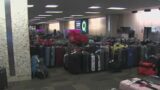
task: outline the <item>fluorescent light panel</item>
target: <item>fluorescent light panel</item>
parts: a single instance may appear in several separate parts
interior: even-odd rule
[[[59,6],[57,5],[47,5],[44,7],[49,8],[57,8]]]
[[[63,17],[67,19],[73,18],[74,17]]]
[[[37,16],[44,17],[51,16],[53,15],[39,15]]]
[[[102,7],[99,6],[93,6],[89,7],[89,9],[98,9]]]
[[[46,13],[63,13],[63,11],[46,11]]]
[[[106,9],[115,10],[125,10],[127,8],[119,7],[110,7]]]
[[[34,5],[29,5],[26,7],[30,8],[35,6]]]
[[[45,17],[34,17],[37,18],[47,18]]]
[[[101,12],[86,12],[84,13],[91,14],[99,14]]]
[[[70,15],[73,17],[78,17],[83,16],[85,15]]]

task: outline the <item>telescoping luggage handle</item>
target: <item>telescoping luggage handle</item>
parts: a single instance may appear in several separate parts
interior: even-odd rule
[[[158,90],[158,89],[152,86],[151,82],[150,82],[146,80],[140,79],[142,80],[139,80],[133,83],[141,84],[140,85],[144,86],[153,90]]]

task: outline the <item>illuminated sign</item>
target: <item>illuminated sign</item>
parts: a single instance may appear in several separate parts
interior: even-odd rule
[[[88,34],[88,19],[79,19],[78,21],[77,19],[75,25],[76,29],[80,29],[83,34]]]

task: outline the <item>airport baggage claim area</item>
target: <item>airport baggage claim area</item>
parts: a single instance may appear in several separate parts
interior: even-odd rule
[[[0,0],[0,43],[0,90],[160,90],[160,0]]]

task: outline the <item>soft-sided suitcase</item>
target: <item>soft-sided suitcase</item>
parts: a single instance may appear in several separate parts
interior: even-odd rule
[[[119,90],[160,90],[160,85],[155,84],[148,82],[148,81],[137,78],[133,78],[130,80],[125,80],[121,81],[119,86]]]
[[[142,60],[139,65],[138,70],[138,74],[143,75],[156,75],[157,73],[156,69],[156,65],[150,61],[144,60]]]
[[[82,53],[78,52],[74,53],[73,53],[69,55],[68,66],[68,71],[73,74],[80,74],[82,71]]]
[[[7,78],[6,69],[5,68],[1,68],[0,66],[0,90],[3,90],[8,87],[8,83]]]
[[[55,56],[56,66],[63,66],[63,60],[65,52],[65,48],[63,47],[56,47],[55,52]]]
[[[51,48],[49,47],[45,47],[45,57],[44,62],[47,67],[51,66],[50,65],[50,52]]]

